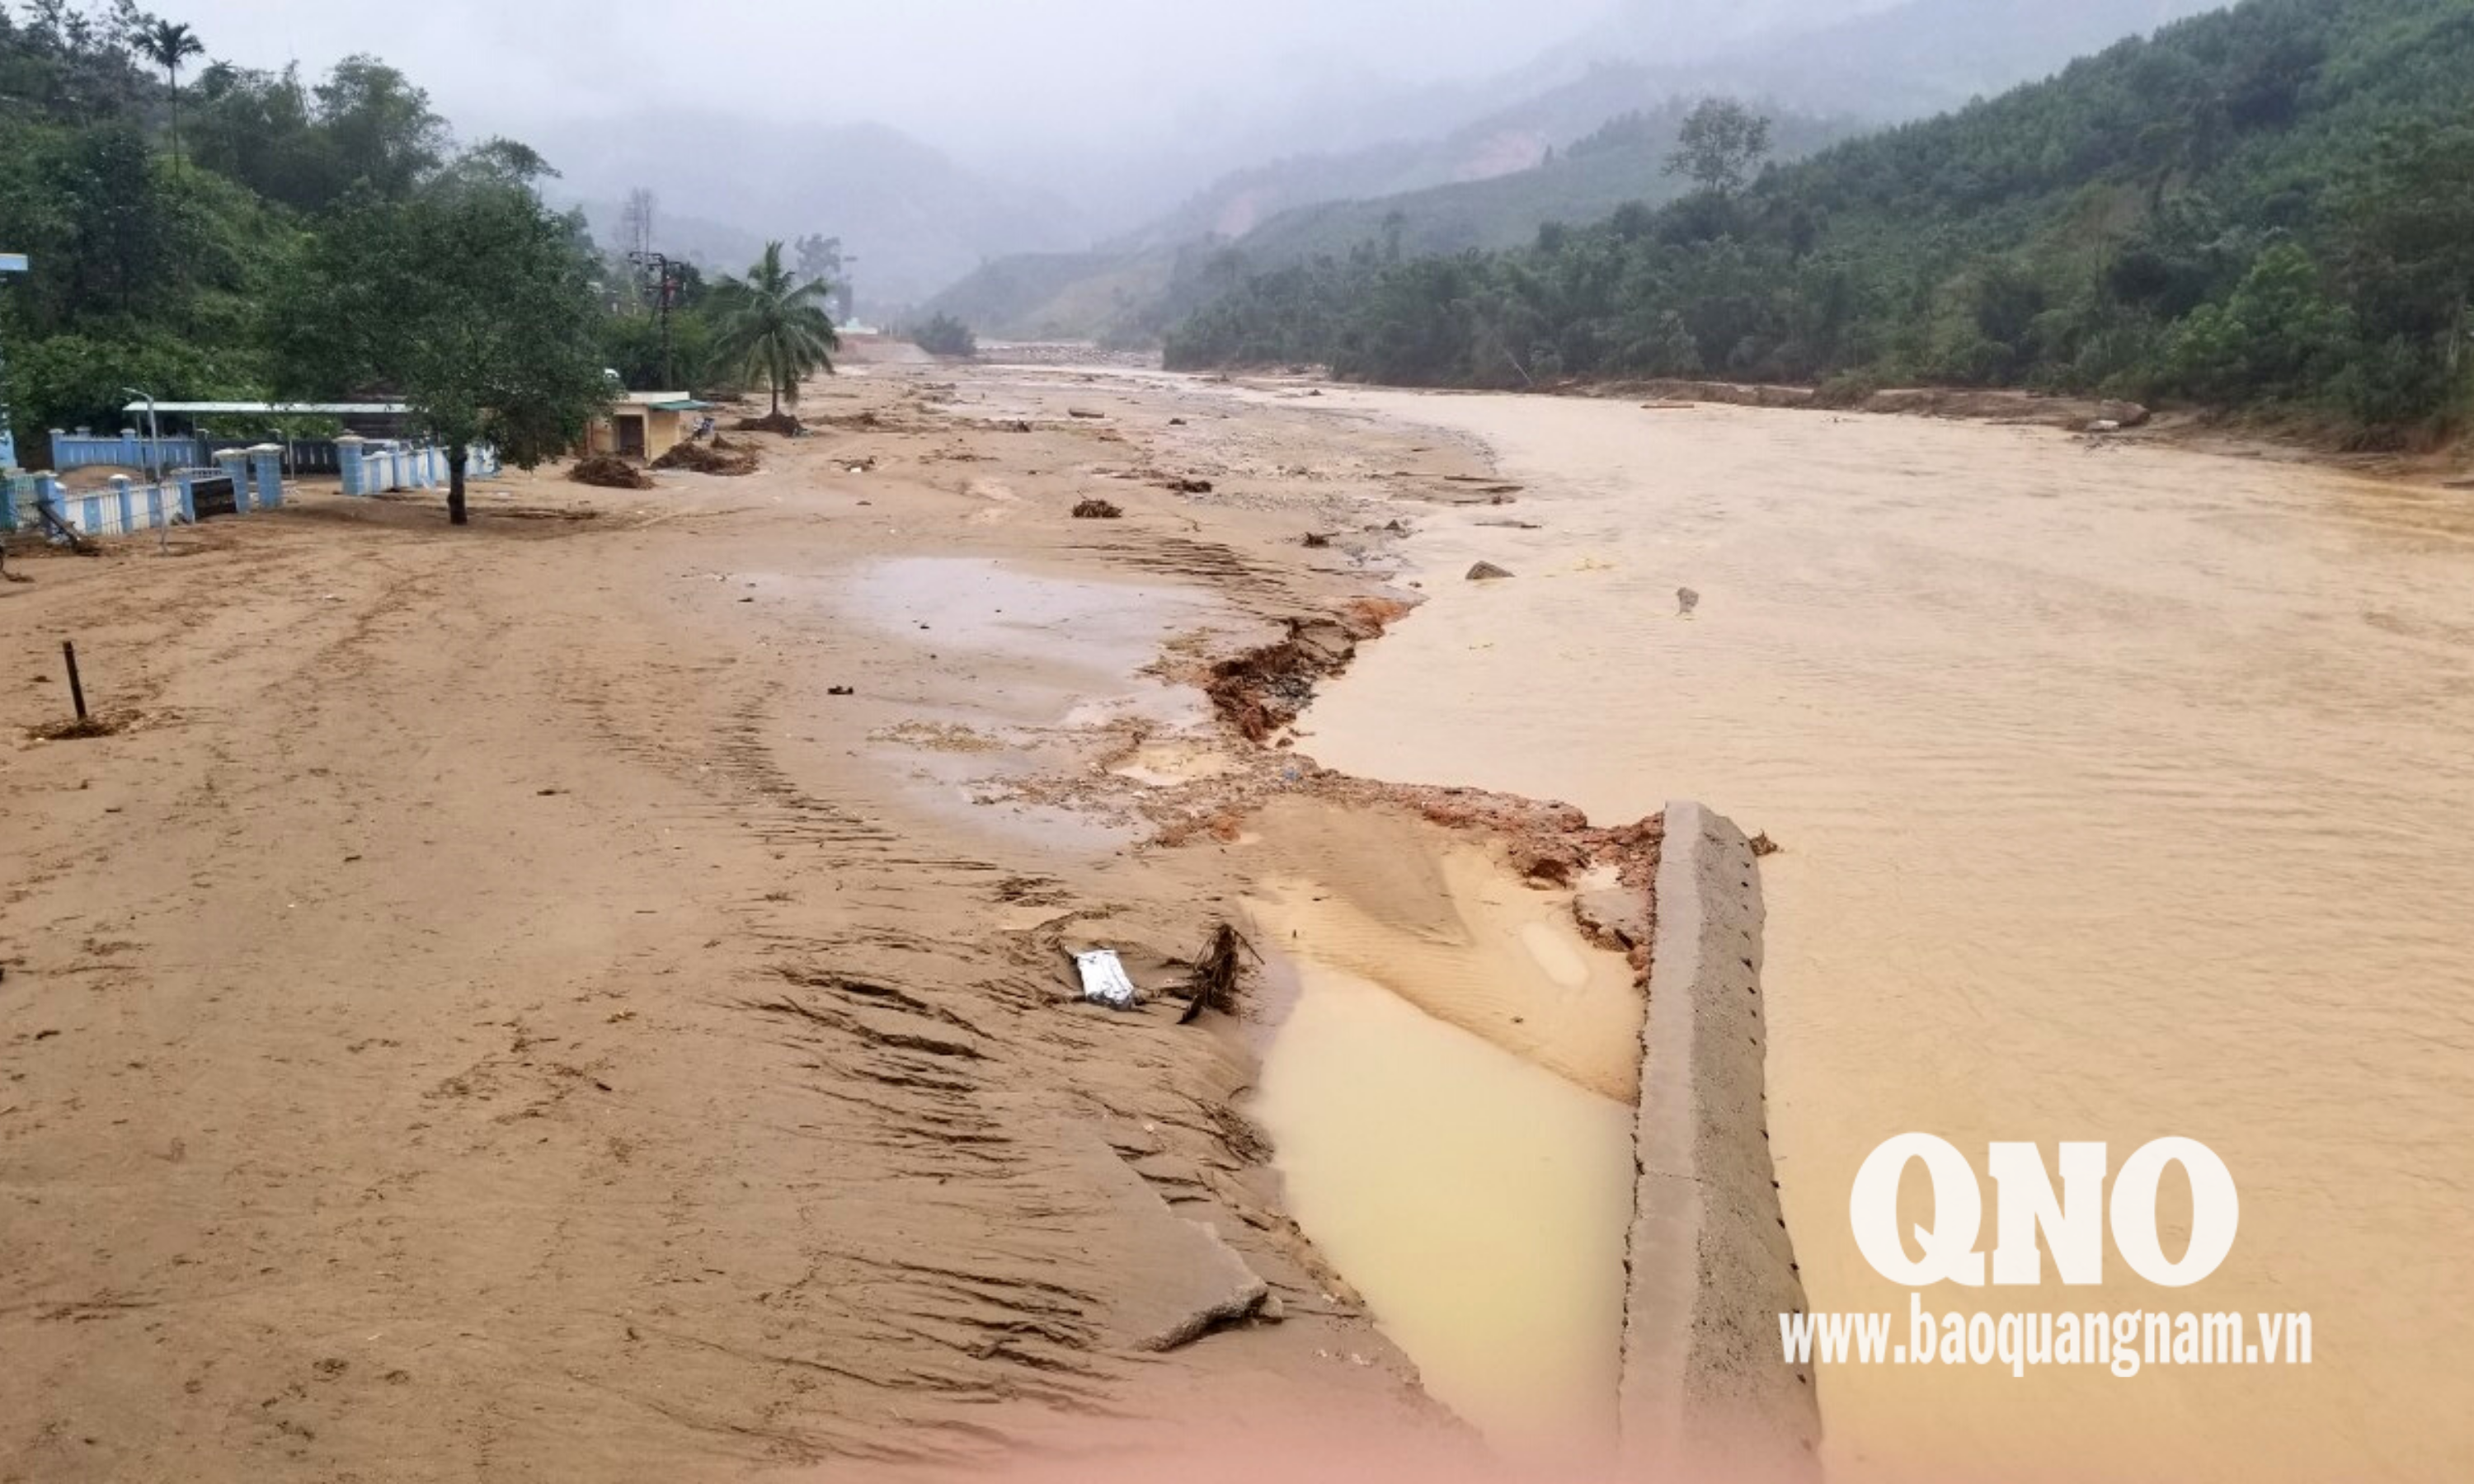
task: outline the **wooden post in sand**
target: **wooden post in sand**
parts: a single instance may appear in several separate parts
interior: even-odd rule
[[[62,642],[62,650],[77,720],[83,722],[86,720],[88,714],[78,667],[73,642],[64,638]]]

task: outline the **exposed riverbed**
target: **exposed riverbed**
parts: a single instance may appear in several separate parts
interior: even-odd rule
[[[2049,430],[1895,419],[1506,397],[1334,393],[1328,402],[1482,438],[1524,490],[1514,506],[1436,511],[1409,548],[1434,602],[1366,653],[1310,711],[1299,746],[1332,768],[1400,781],[1468,784],[1579,803],[1603,825],[1696,795],[1785,846],[1767,865],[1773,1147],[1812,1306],[1907,1313],[1854,1249],[1846,1205],[1856,1164],[1882,1138],[1923,1129],[1981,1159],[1987,1140],[2105,1139],[2113,1160],[2167,1134],[2200,1138],[2227,1161],[2242,1190],[2242,1233],[2223,1268],[2195,1289],[2150,1288],[2110,1252],[2101,1288],[1936,1290],[1937,1308],[2300,1310],[2315,1316],[2315,1365],[2143,1373],[1834,1367],[1820,1379],[1833,1477],[2437,1478],[2474,1461],[2474,1426],[2461,1403],[2474,1291],[2461,1260],[2474,1219],[2462,1146],[2474,1126],[2474,501],[2298,467],[2082,442]],[[1513,582],[1461,582],[1479,558],[1512,568]],[[1702,595],[1694,617],[1678,617],[1677,587]]]

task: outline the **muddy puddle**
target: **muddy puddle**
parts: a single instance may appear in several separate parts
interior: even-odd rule
[[[2240,1238],[2223,1267],[2194,1290],[2152,1289],[2109,1253],[2102,1287],[1939,1291],[1943,1308],[2310,1311],[2316,1327],[2313,1366],[2109,1372],[1839,1366],[1820,1377],[1832,1478],[2425,1479],[2463,1474],[2474,1453],[2463,1378],[2474,1374],[2474,1281],[2461,1258],[2474,1223],[2463,1144],[2474,1126],[2474,503],[2316,469],[2083,442],[2047,430],[1902,419],[1333,391],[1328,402],[1487,439],[1524,491],[1507,512],[1429,512],[1408,550],[1432,603],[1363,653],[1309,711],[1302,752],[1355,775],[1567,799],[1607,824],[1696,795],[1785,847],[1766,862],[1772,1142],[1809,1300],[1816,1310],[1907,1311],[1854,1248],[1847,1200],[1857,1164],[1891,1135],[1930,1130],[1980,1160],[1988,1140],[2105,1139],[2115,1158],[2164,1135],[2200,1138],[2228,1162],[2241,1189]],[[1475,560],[1509,567],[1512,581],[1463,583]],[[1481,525],[1510,514],[1540,529]]]
[[[1532,889],[1481,847],[1412,819],[1283,801],[1261,816],[1249,855],[1257,881],[1247,901],[1256,936],[1295,998],[1269,1043],[1251,1113],[1270,1137],[1291,1213],[1419,1369],[1427,1392],[1479,1427],[1497,1450],[1525,1462],[1579,1462],[1610,1439],[1622,1318],[1623,1241],[1633,1209],[1632,1100],[1641,1006],[1624,959],[1585,943],[1571,920],[1568,893]]]
[[[871,752],[916,786],[921,802],[941,813],[1017,839],[1085,851],[1118,849],[1136,837],[1131,824],[1096,821],[1084,810],[1035,797],[1042,778],[1080,774],[1112,758],[1127,776],[1166,786],[1227,768],[1205,696],[1157,674],[1163,651],[1231,642],[1257,630],[1205,590],[1178,586],[1064,577],[1007,560],[959,556],[885,558],[818,577],[753,574],[739,578],[759,593],[815,601],[837,622],[867,626],[904,641],[917,662],[880,682],[906,696],[906,718],[866,735]]]

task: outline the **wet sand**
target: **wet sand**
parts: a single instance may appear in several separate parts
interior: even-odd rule
[[[1335,415],[1396,418],[1493,447],[1514,504],[1437,513],[1409,546],[1432,602],[1332,685],[1303,725],[1319,761],[1373,778],[1466,783],[1577,802],[1598,820],[1633,818],[1669,796],[1702,797],[1785,847],[1767,862],[1773,1142],[1805,1281],[1815,1309],[1907,1309],[1853,1250],[1846,1202],[1855,1168],[1878,1141],[1913,1128],[1941,1134],[1978,1160],[1987,1139],[2106,1139],[2115,1160],[2165,1134],[2201,1138],[2229,1162],[2242,1191],[2241,1238],[2220,1273],[2195,1290],[2154,1290],[2111,1257],[2101,1289],[1938,1291],[1939,1307],[2298,1309],[2315,1315],[2317,1362],[2308,1369],[2152,1370],[2141,1376],[1839,1367],[1821,1379],[1833,1477],[2439,1478],[2474,1461],[2474,1431],[2456,1397],[2474,1361],[2460,1317],[2474,1302],[2459,1253],[2474,1227],[2462,1146],[2474,1122],[2474,945],[2462,922],[2474,873],[2474,510],[2461,494],[2017,427],[1807,413],[1333,391]],[[1510,567],[1513,582],[1462,583],[1474,560]],[[1677,587],[1702,594],[1693,618],[1677,617]]]
[[[1079,1005],[1065,947],[1107,943],[1162,996],[1216,922],[1237,918],[1245,871],[1215,837],[1157,850],[1134,756],[1192,769],[1231,743],[1187,677],[1203,658],[1380,586],[1349,557],[1297,542],[1350,500],[1273,462],[1466,469],[1455,450],[1070,374],[900,371],[815,386],[803,411],[835,421],[815,440],[759,440],[766,469],[743,480],[664,473],[649,492],[593,491],[543,472],[484,487],[469,532],[446,528],[435,494],[356,503],[305,487],[284,512],[113,546],[104,559],[13,558],[0,610],[21,643],[0,688],[0,1477],[305,1479],[833,1476],[1155,1445],[1206,1418],[1252,1415],[1474,1452],[1472,1436],[1412,1385],[1413,1369],[1289,1223],[1258,1134],[1231,1111],[1253,1081],[1255,1026],[1219,1017],[1180,1027],[1174,996],[1126,1016]],[[88,697],[126,728],[77,743],[29,738],[66,706],[54,665],[61,636],[78,640]],[[1206,502],[1157,487],[1156,459],[1207,464],[1228,491]],[[1067,516],[1094,490],[1127,508],[1117,522]]]
[[[804,412],[835,422],[741,481],[669,474],[642,495],[520,476],[480,494],[475,531],[449,533],[427,498],[356,504],[306,491],[289,512],[23,568],[0,609],[34,642],[0,686],[1,909],[0,1476],[906,1477],[1004,1458],[1265,1457],[1268,1430],[1312,1436],[1323,1461],[1417,1445],[1429,1471],[1474,1459],[1476,1437],[1414,1381],[1516,1450],[1593,1433],[1620,1294],[1619,1129],[1638,1009],[1614,957],[1570,937],[1568,892],[1528,882],[1461,805],[1410,826],[1313,769],[1571,800],[1610,826],[1694,793],[1786,845],[1767,865],[1774,1147],[1814,1305],[1893,1307],[1845,1240],[1846,1182],[1880,1137],[2206,1138],[2243,1182],[2244,1237],[2204,1304],[2315,1312],[2314,1368],[2084,1378],[1839,1371],[1822,1381],[1833,1472],[2212,1477],[2434,1476],[2474,1453],[2451,1405],[2467,1219],[2466,943],[2474,526],[2450,499],[2330,475],[1950,423],[1202,383],[1155,373],[902,367],[817,387]],[[1212,661],[1382,593],[1403,561],[1433,601],[1370,643],[1283,738],[1253,746],[1205,701]],[[1181,967],[1217,921],[1249,922],[1268,951],[1239,1016],[1176,1025]],[[18,740],[61,709],[50,641],[67,634],[126,732],[75,744]],[[1132,1017],[1078,1006],[1065,949],[1107,944],[1160,1000]],[[1164,1353],[1147,1345],[1225,1301],[1208,1226],[1276,1299]],[[1121,522],[1067,517],[1092,492],[1127,507]],[[2155,1301],[2113,1268],[2107,1307]],[[1516,579],[1461,583],[1480,557]]]

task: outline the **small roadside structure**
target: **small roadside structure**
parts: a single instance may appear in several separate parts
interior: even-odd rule
[[[619,393],[606,413],[592,421],[578,456],[606,455],[649,461],[663,456],[685,440],[684,419],[687,414],[707,411],[712,405],[682,390]]]

